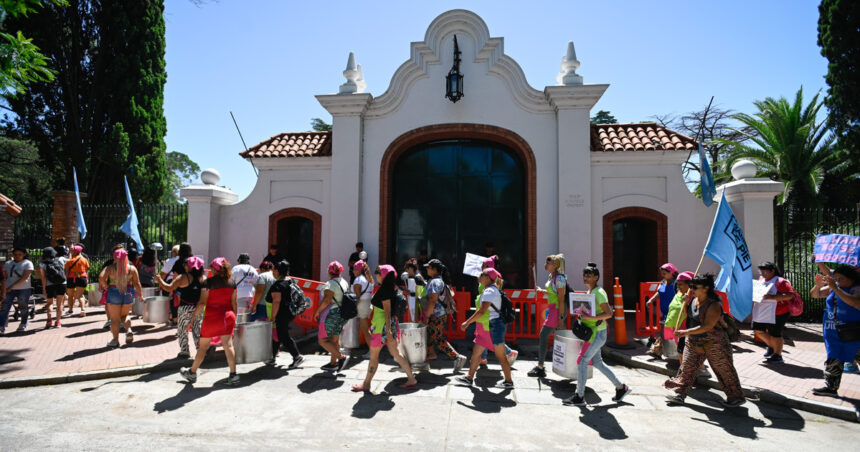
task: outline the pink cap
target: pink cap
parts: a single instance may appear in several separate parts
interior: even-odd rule
[[[209,267],[216,271],[220,271],[223,268],[224,264],[227,260],[223,257],[216,257],[216,258],[212,260]],[[202,267],[202,259],[200,263]],[[200,260],[199,258],[196,259]]]
[[[121,259],[127,257],[128,253],[125,249],[120,248],[114,251],[113,254],[114,259]]]
[[[677,276],[679,272],[675,266],[671,263],[664,263],[660,268],[669,272],[676,276]]]
[[[338,261],[336,260],[334,261],[333,261],[329,264],[328,269],[329,273],[335,274],[339,274],[343,272],[344,268],[342,264]]]
[[[490,277],[491,281],[496,281],[499,277],[500,279],[501,275],[498,271],[493,268],[487,268],[481,273],[485,274]]]
[[[79,254],[82,252],[83,248],[82,246],[77,245],[72,247],[72,251]]]
[[[495,261],[498,257],[499,256],[495,255],[484,259],[482,263],[485,268],[495,268]]]
[[[681,273],[677,276],[677,280],[680,281],[687,281],[692,280],[694,276],[695,276],[693,272],[687,271]]]
[[[396,275],[396,270],[393,266],[389,265],[385,264],[387,265],[383,265],[379,266],[379,270],[382,277],[385,278],[388,274],[392,272]]]
[[[363,271],[364,267],[366,264],[366,262],[362,260],[358,260],[353,266],[353,269],[356,270]]]
[[[185,260],[185,264],[188,265],[190,269],[197,270],[202,269],[204,264],[203,260],[200,258],[195,256],[191,256]]]

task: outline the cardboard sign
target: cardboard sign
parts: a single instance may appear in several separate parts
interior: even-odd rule
[[[776,315],[777,301],[767,300],[753,303],[752,316],[752,321],[756,323],[763,323],[774,324]]]
[[[563,342],[559,341],[554,341],[553,346],[553,368],[561,372],[564,372],[566,368],[566,353],[567,347]]]
[[[483,263],[486,258],[475,254],[467,253],[464,264],[463,274],[476,277],[480,276],[482,270],[481,268]]]
[[[766,283],[760,280],[753,280],[753,295],[752,300],[757,303],[762,301],[763,296],[768,294],[773,285],[772,283]]]
[[[814,256],[815,262],[826,262],[856,266],[860,265],[860,237],[840,234],[817,235],[814,251]]]
[[[570,313],[576,315],[584,314],[585,315],[592,316],[596,312],[595,305],[595,296],[593,293],[589,294],[581,293],[571,293],[567,296],[569,297]]]

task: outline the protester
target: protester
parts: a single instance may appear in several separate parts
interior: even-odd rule
[[[496,264],[498,260],[498,256],[494,255],[483,260],[481,269],[482,271],[488,268],[496,268]],[[519,352],[511,349],[506,343],[505,346],[507,360],[512,367],[518,356]],[[481,296],[485,288],[479,281],[478,286],[478,293],[475,299],[475,309],[478,310],[481,306]],[[485,349],[481,355],[481,364],[487,364],[488,349]],[[500,290],[503,288],[502,283],[502,278],[498,278],[496,281],[496,285]],[[478,325],[478,323],[474,323],[474,325]]]
[[[199,257],[193,256],[184,260],[183,272],[179,275],[168,285],[160,276],[155,276],[155,281],[163,291],[170,292],[179,291],[178,319],[176,335],[180,350],[176,358],[190,358],[190,350],[188,342],[188,328],[191,324],[192,335],[198,351],[200,350],[201,331],[203,318],[199,316],[194,316],[197,307],[200,303],[201,294],[206,280],[203,270],[203,261]]]
[[[782,335],[783,329],[790,316],[790,303],[795,294],[795,290],[787,279],[782,278],[776,265],[769,261],[763,261],[758,267],[761,276],[758,280],[766,284],[771,284],[769,291],[761,299],[777,301],[775,317],[775,323],[753,322],[753,329],[759,332],[759,338],[766,343],[767,349],[764,355],[765,363],[784,363],[782,356],[784,341]]]
[[[332,261],[328,267],[329,280],[324,287],[323,297],[314,315],[314,321],[318,321],[318,342],[330,355],[330,363],[322,366],[322,370],[340,372],[346,364],[346,357],[341,354],[339,344],[339,337],[346,322],[340,315],[340,308],[344,294],[349,288],[348,283],[340,277],[344,267],[337,261]]]
[[[353,280],[352,290],[358,299],[357,314],[359,320],[361,335],[364,336],[366,344],[370,344],[371,337],[369,335],[370,319],[372,312],[371,300],[373,296],[373,276],[371,275],[369,266],[362,259],[353,264],[352,268]],[[370,357],[368,353],[367,358]]]
[[[410,320],[413,321],[417,318],[416,307],[417,300],[422,300],[426,295],[426,281],[420,273],[417,260],[411,257],[404,265],[404,272],[400,274],[401,285],[406,289],[407,295],[407,304]]]
[[[550,336],[554,334],[559,325],[566,318],[567,304],[567,279],[565,275],[565,260],[563,254],[547,255],[544,269],[550,274],[544,289],[537,288],[538,292],[547,294],[548,311],[539,335],[538,360],[537,366],[527,373],[529,377],[546,377],[544,366]]]
[[[860,274],[854,269],[846,265],[840,265],[834,270],[826,274],[819,274],[815,276],[815,284],[811,291],[811,295],[816,298],[826,297],[826,309],[823,319],[823,334],[827,357],[824,370],[825,386],[813,389],[813,394],[824,396],[837,396],[841,381],[845,363],[851,363],[857,356],[860,351],[860,301],[857,297],[860,293]],[[852,340],[840,337],[839,326],[844,330],[841,334],[851,335],[859,340]],[[819,264],[820,269],[824,264]]]
[[[69,250],[65,243],[65,238],[60,238],[56,240],[56,246],[52,248],[54,248],[56,252],[56,257],[64,257],[69,254]]]
[[[279,253],[279,246],[276,244],[271,244],[269,248],[268,254],[264,257],[263,262],[270,262],[274,266],[279,262],[285,258]]]
[[[684,305],[692,299],[692,294],[689,289],[689,284],[694,276],[694,272],[686,271],[681,273],[677,276],[675,284],[676,288],[676,294],[669,306],[664,326],[663,336],[664,340],[663,345],[663,350],[668,359],[678,359],[678,353],[683,347],[682,343],[685,339],[676,337],[674,333],[675,329],[684,329],[686,324],[686,315],[684,312]]]
[[[128,250],[128,257],[129,263],[139,270],[140,268],[140,258],[139,251],[134,248],[132,248]]]
[[[361,385],[353,385],[352,390],[358,392],[365,392],[370,391],[372,380],[378,368],[379,356],[383,346],[387,346],[389,352],[407,376],[407,381],[399,387],[408,390],[417,389],[417,381],[407,360],[399,351],[400,331],[397,318],[392,313],[392,306],[397,296],[396,277],[397,273],[394,267],[387,265],[382,265],[376,269],[376,281],[380,284],[380,288],[372,297],[373,314],[371,324],[368,332],[370,336],[370,357],[364,381]]]
[[[252,314],[251,319],[255,321],[269,318],[270,303],[268,294],[272,286],[276,283],[276,278],[273,273],[274,265],[268,261],[263,261],[260,265],[260,271],[254,286],[254,297],[250,307]]]
[[[474,380],[474,376],[481,361],[481,356],[484,350],[493,350],[502,368],[504,379],[496,386],[505,389],[513,389],[514,385],[511,374],[511,366],[508,360],[505,345],[506,324],[501,318],[500,313],[502,306],[502,298],[500,290],[495,283],[501,278],[501,274],[493,268],[488,268],[483,270],[478,280],[479,284],[485,287],[481,295],[481,307],[464,322],[459,326],[464,332],[471,323],[477,322],[473,350],[468,375],[456,378],[460,382],[471,386]]]
[[[9,312],[13,302],[17,301],[18,312],[25,313],[28,311],[28,306],[32,288],[30,278],[34,270],[32,262],[28,259],[26,250],[22,248],[17,247],[13,249],[13,260],[6,262],[4,268],[6,276],[5,294],[0,311],[0,335],[5,334],[5,330],[7,325]],[[21,321],[17,331],[22,332],[27,330],[29,320],[29,316],[25,314],[21,316]]]
[[[249,310],[251,304],[254,298],[254,288],[258,275],[256,269],[250,265],[250,256],[245,253],[241,253],[238,258],[237,263],[232,269],[231,283],[236,286],[237,294],[237,301],[238,309],[237,314],[242,314]]]
[[[105,269],[100,280],[101,285],[107,288],[107,309],[111,324],[110,324],[112,340],[106,345],[111,348],[119,348],[118,337],[120,323],[126,326],[126,344],[131,344],[134,338],[130,319],[126,319],[135,298],[139,298],[142,292],[137,269],[129,263],[128,254],[124,249],[119,249],[113,252],[113,264]]]
[[[722,319],[722,301],[714,291],[714,278],[712,274],[696,275],[690,282],[694,298],[686,307],[687,328],[676,332],[675,336],[688,338],[684,349],[681,365],[676,376],[663,384],[675,393],[667,397],[668,404],[682,404],[696,379],[698,371],[706,358],[726,395],[726,400],[719,402],[726,407],[734,407],[744,404],[745,400],[736,370],[733,364],[732,347]]]
[[[348,268],[352,269],[356,262],[362,260],[367,261],[366,251],[363,259],[360,254],[364,252],[363,246],[364,248],[363,242],[357,242],[355,245],[355,250],[350,256],[348,262]],[[355,282],[354,281],[355,276],[351,273],[349,274],[351,282]]]
[[[445,331],[449,313],[453,311],[454,302],[453,297],[453,291],[450,287],[450,275],[447,267],[439,259],[432,259],[425,265],[428,275],[431,279],[427,287],[427,301],[422,313],[422,323],[428,324],[428,360],[432,358],[436,347],[453,361],[454,372],[459,372],[467,361],[466,357],[457,353],[448,340]]]
[[[83,246],[79,244],[72,247],[70,256],[66,261],[64,270],[65,270],[67,281],[67,296],[70,313],[72,312],[76,301],[80,301],[81,309],[81,317],[86,316],[86,299],[84,296],[84,292],[88,284],[88,272],[90,264],[89,260],[83,253]]]
[[[125,249],[124,244],[115,244],[112,248],[110,257],[102,263],[102,267],[99,271],[98,282],[99,280],[99,286],[102,292],[102,296],[99,304],[105,306],[105,313],[108,318],[103,327],[105,329],[109,329],[111,324],[110,316],[108,315],[107,302],[108,287],[102,284],[107,270],[114,262],[113,253],[120,249]],[[120,325],[121,332],[125,332],[125,325],[124,323]]]
[[[659,296],[660,321],[661,325],[658,331],[658,336],[649,339],[649,346],[651,346],[649,353],[659,359],[663,357],[663,339],[662,334],[664,330],[666,316],[668,312],[669,306],[676,293],[675,286],[675,280],[679,273],[676,267],[670,263],[665,263],[659,269],[662,279],[657,291],[646,303],[650,306]]]
[[[600,350],[607,340],[607,331],[606,322],[613,314],[608,301],[608,297],[604,289],[597,285],[600,277],[599,269],[595,263],[588,263],[583,270],[583,281],[587,288],[587,293],[595,295],[595,311],[594,315],[579,314],[579,320],[592,330],[591,338],[583,343],[577,360],[578,368],[578,374],[576,392],[572,397],[564,400],[565,404],[583,407],[586,403],[584,399],[588,374],[588,366],[590,361],[594,369],[600,370],[614,385],[616,390],[612,401],[619,402],[632,390],[626,385],[622,383],[608,367],[604,364]]]
[[[178,259],[179,249],[179,245],[174,245],[171,250],[171,256],[165,262],[160,271],[160,278],[169,284],[173,279],[172,269]],[[176,320],[178,316],[178,307],[175,303],[170,303],[170,323],[174,325],[176,324]],[[163,295],[173,298],[173,294],[164,292]]]
[[[66,289],[65,258],[56,256],[58,255],[54,247],[47,247],[43,249],[42,259],[39,265],[40,278],[42,282],[42,293],[46,301],[45,307],[47,316],[46,329],[51,328],[51,306],[56,303],[56,318],[53,325],[55,327],[61,327],[61,317],[64,304]],[[73,313],[70,308],[69,314]]]
[[[139,271],[142,287],[155,287],[156,285],[154,278],[157,274],[158,263],[155,250],[151,248],[145,249],[141,258],[141,264],[139,268]]]
[[[212,277],[205,280],[197,306],[192,316],[192,322],[196,323],[198,318],[204,313],[199,345],[191,368],[184,368],[180,370],[180,375],[190,383],[195,383],[197,378],[197,372],[205,357],[212,338],[219,337],[228,363],[230,373],[226,381],[227,385],[235,385],[239,383],[239,377],[236,371],[236,358],[232,341],[233,333],[236,323],[237,297],[236,288],[231,282],[230,263],[224,257],[217,257],[209,264],[214,273]],[[198,257],[192,257],[187,259],[191,263],[190,268],[196,268],[198,263],[202,269],[202,263]]]
[[[288,261],[282,259],[273,270],[271,274],[276,278],[276,282],[267,290],[266,301],[272,305],[271,314],[276,330],[277,341],[273,336],[273,356],[266,364],[274,365],[280,349],[280,344],[284,342],[292,358],[292,362],[289,367],[291,369],[296,368],[304,361],[304,357],[300,354],[296,341],[290,336],[289,325],[295,318],[290,309],[291,292],[296,283],[289,277],[290,265]],[[268,261],[262,263],[271,265]],[[296,287],[295,290],[302,290]]]

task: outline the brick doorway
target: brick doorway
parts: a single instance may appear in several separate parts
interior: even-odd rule
[[[287,208],[270,215],[269,222],[269,244],[275,244],[279,245],[279,251],[290,263],[292,276],[320,281],[321,219],[320,215],[310,210],[301,208]]]
[[[604,267],[604,288],[610,292],[614,283],[614,277],[619,277],[622,288],[625,309],[634,309],[639,297],[639,282],[656,281],[659,266],[667,261],[667,217],[658,211],[642,207],[626,207],[606,214],[603,219]]]

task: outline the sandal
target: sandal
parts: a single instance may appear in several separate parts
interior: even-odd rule
[[[369,388],[365,388],[363,385],[359,384],[355,384],[351,386],[351,390],[354,392],[362,392],[369,393],[370,389]]]
[[[131,327],[129,327],[131,326],[127,327],[126,339],[125,343],[128,344],[129,344],[133,343],[134,337]]]

